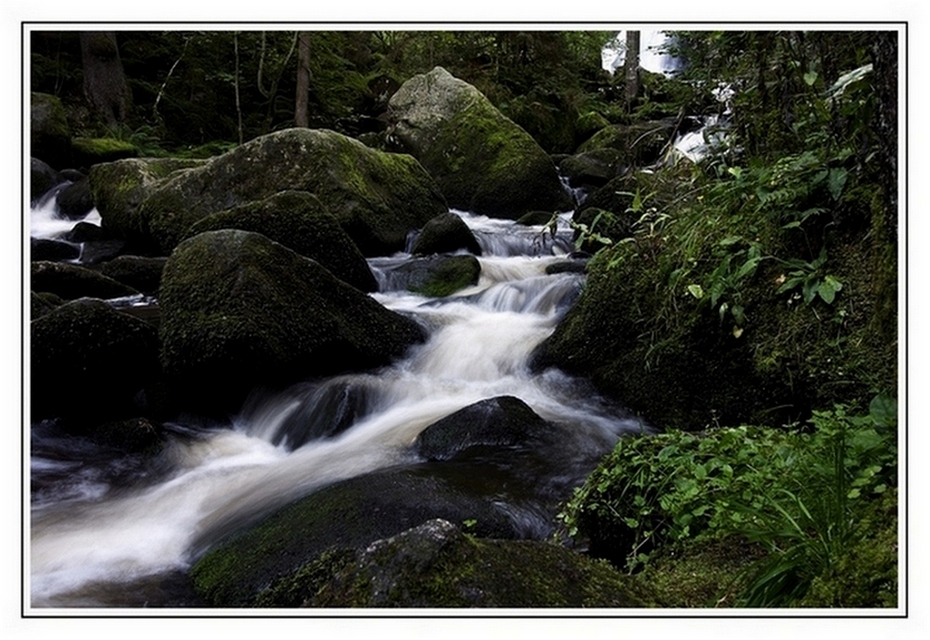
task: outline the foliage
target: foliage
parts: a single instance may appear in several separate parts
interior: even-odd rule
[[[831,568],[864,533],[853,526],[858,513],[870,500],[896,484],[895,408],[892,400],[881,396],[873,400],[870,415],[850,416],[842,406],[815,413],[810,431],[741,427],[716,429],[700,435],[677,432],[623,439],[575,493],[559,517],[571,537],[590,537],[592,552],[607,556],[632,571],[650,562],[652,552],[678,543],[738,537],[763,546],[770,554],[751,577],[743,598],[748,607],[787,604],[803,596],[813,579]]]

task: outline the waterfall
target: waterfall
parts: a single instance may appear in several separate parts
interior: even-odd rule
[[[168,444],[154,460],[119,456],[89,443],[76,447],[52,425],[34,425],[31,449],[32,489],[31,533],[27,567],[33,607],[113,606],[126,600],[129,586],[169,580],[170,576],[187,570],[204,550],[226,535],[292,501],[337,481],[416,460],[411,444],[423,428],[461,408],[486,398],[504,395],[517,396],[548,422],[570,426],[571,437],[559,451],[569,475],[579,473],[578,460],[590,461],[608,451],[622,434],[642,431],[643,424],[555,369],[536,376],[527,365],[531,353],[552,331],[581,288],[584,276],[573,274],[546,275],[546,267],[561,260],[570,247],[570,231],[563,219],[554,237],[541,226],[529,227],[459,212],[483,248],[479,283],[446,299],[435,300],[386,287],[372,296],[390,309],[417,317],[430,330],[430,338],[401,360],[383,369],[301,382],[279,393],[256,391],[228,425],[172,424]],[[410,255],[371,259],[372,268],[387,283],[384,272]],[[527,517],[517,506],[502,505],[519,517]]]

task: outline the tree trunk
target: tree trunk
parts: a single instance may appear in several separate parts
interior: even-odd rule
[[[639,93],[640,31],[627,31],[626,36],[626,47],[624,63],[625,97],[627,107],[630,108],[636,99]]]
[[[113,127],[126,122],[130,103],[130,94],[118,50],[115,32],[80,32],[80,39],[84,80],[84,90],[85,96],[95,112],[101,116],[106,126]]]
[[[295,112],[295,126],[300,127],[309,127],[308,101],[311,76],[310,67],[310,53],[309,32],[299,32],[298,37],[298,58],[297,81]]]

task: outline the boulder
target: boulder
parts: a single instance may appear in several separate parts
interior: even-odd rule
[[[72,220],[83,218],[93,209],[94,205],[93,198],[90,189],[89,180],[85,178],[64,187],[58,194],[56,200],[61,215]]]
[[[469,286],[477,284],[481,269],[479,261],[472,255],[442,255],[407,260],[386,272],[387,280],[386,290],[400,290],[404,289],[430,297],[445,297]]]
[[[539,211],[532,211],[517,219],[516,222],[524,226],[538,226],[547,225],[552,219],[553,215],[551,212]]]
[[[63,182],[63,178],[59,173],[46,163],[34,157],[31,158],[30,175],[30,200],[34,202],[38,201],[41,197],[47,193],[55,186]]]
[[[30,304],[30,318],[33,320],[42,316],[48,313],[65,302],[62,299],[50,293],[37,293],[32,290]]]
[[[90,269],[76,265],[44,261],[33,261],[31,265],[31,289],[36,292],[44,292],[53,293],[68,301],[83,297],[107,299],[139,294],[137,290]]]
[[[53,168],[59,170],[71,166],[71,151],[70,142],[71,134],[65,110],[60,100],[55,96],[47,94],[32,92],[31,97],[30,134],[30,148],[31,156],[43,161]]]
[[[176,173],[204,164],[206,160],[162,158],[147,158],[142,159],[128,159],[95,165],[90,168],[89,177],[92,196],[101,218],[101,225],[103,229],[146,251],[157,251],[150,235],[147,221],[138,209],[159,182]]]
[[[148,257],[128,255],[122,255],[100,265],[99,269],[102,274],[135,289],[140,292],[150,295],[156,294],[159,288],[162,274],[168,258],[161,257]]]
[[[493,217],[516,219],[532,210],[563,211],[571,209],[571,201],[560,181],[554,165],[549,157],[530,135],[498,111],[485,96],[473,86],[453,76],[440,66],[428,73],[415,76],[406,82],[390,99],[388,115],[393,137],[418,159],[438,184],[450,207]]]
[[[364,256],[387,255],[404,249],[408,233],[448,209],[436,184],[412,156],[376,151],[355,140],[331,131],[294,128],[259,137],[198,167],[177,173],[156,186],[140,208],[141,216],[158,248],[166,254],[186,236],[191,225],[209,215],[251,202],[263,200],[284,190],[304,191],[315,194],[337,220]],[[101,215],[107,223],[106,209],[100,209]]]
[[[385,365],[425,337],[417,322],[390,311],[354,287],[339,280],[319,264],[257,233],[229,229],[203,233],[181,243],[170,256],[163,272],[159,298],[161,310],[162,365],[178,391],[191,403],[225,409],[235,408],[248,390],[257,385],[292,381],[303,376],[324,375]]]
[[[464,250],[480,257],[482,251],[474,235],[460,216],[450,212],[446,212],[432,219],[422,228],[411,249],[411,253],[415,255],[425,255],[445,253],[453,253],[460,250]]]
[[[68,261],[75,260],[80,256],[81,252],[80,247],[74,244],[57,240],[40,238],[30,238],[30,257],[31,261]]]
[[[585,153],[580,153],[562,160],[559,165],[560,172],[568,178],[569,185],[574,188],[580,187],[589,189],[602,187],[610,180],[618,175],[623,169],[623,152],[612,148],[597,148]]]
[[[419,434],[415,442],[416,450],[423,458],[434,461],[451,459],[460,452],[475,447],[495,447],[504,448],[530,445],[546,435],[547,423],[521,400],[510,396],[502,396],[484,400],[464,408],[430,425]]]
[[[622,153],[613,163],[626,167],[644,167],[654,164],[659,160],[664,149],[671,141],[676,129],[676,118],[642,122],[626,125],[611,125],[602,129],[582,144],[577,150],[577,154],[586,154],[595,150],[609,148]]]
[[[158,341],[156,329],[146,323],[116,311],[101,301],[86,298],[68,302],[31,321],[31,418],[58,417],[116,416],[131,410],[134,396],[158,374]]]
[[[283,508],[243,531],[240,523],[226,523],[232,530],[195,563],[190,572],[198,593],[214,606],[241,606],[251,603],[260,592],[332,548],[363,549],[377,540],[398,534],[433,518],[459,522],[467,519],[476,521],[472,533],[483,537],[512,538],[519,536],[513,523],[504,511],[488,500],[467,495],[443,481],[409,468],[377,472],[349,479],[324,488]],[[211,537],[224,532],[222,525],[211,533]]]
[[[627,576],[605,563],[596,561],[556,544],[537,541],[473,540],[447,520],[433,519],[390,538],[377,541],[350,560],[344,558],[329,581],[319,579],[306,585],[304,601],[290,606],[327,607],[375,607],[379,608],[414,607],[498,607],[521,608],[583,607],[624,608],[648,606],[653,600],[648,591],[634,578]],[[283,591],[280,587],[263,594],[266,603]],[[294,594],[294,581],[290,581],[287,593]]]
[[[365,259],[351,239],[315,195],[301,191],[285,191],[260,201],[253,202],[207,216],[192,225],[186,236],[191,237],[203,232],[227,228],[238,229],[260,233],[304,256],[315,260],[340,279],[365,292],[377,291],[377,283]]]

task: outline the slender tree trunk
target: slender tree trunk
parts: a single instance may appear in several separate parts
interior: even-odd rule
[[[241,146],[243,143],[243,125],[239,86],[239,63],[238,32],[234,32],[234,39],[235,61],[234,89],[235,91],[235,100],[238,123],[238,141]]]
[[[106,126],[114,128],[127,120],[130,102],[130,93],[118,50],[115,32],[80,32],[80,39],[84,80],[84,90],[85,96],[92,107],[102,118]]]
[[[310,67],[310,53],[309,32],[299,32],[298,37],[298,58],[297,81],[295,108],[295,126],[300,127],[309,127],[308,101],[311,76]]]
[[[625,98],[628,109],[632,106],[638,95],[640,86],[639,79],[639,71],[640,31],[627,31],[626,36],[626,47],[624,63]]]

